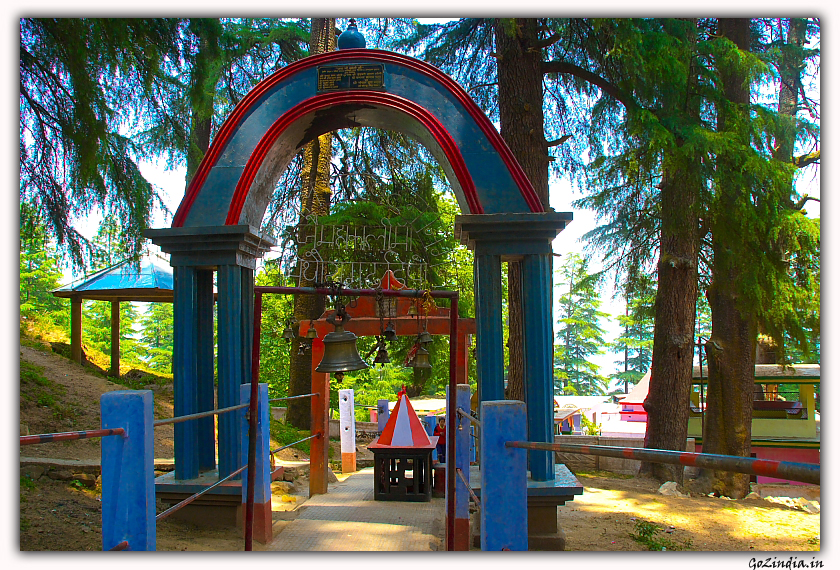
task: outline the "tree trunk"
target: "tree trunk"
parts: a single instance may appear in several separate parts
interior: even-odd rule
[[[187,152],[187,169],[186,180],[188,185],[209,148],[211,136],[216,84],[218,80],[218,62],[221,51],[219,43],[222,32],[221,25],[218,19],[209,18],[191,19],[190,29],[197,37],[199,48],[194,57],[189,94],[189,101],[191,108],[191,121]]]
[[[697,293],[698,225],[698,202],[701,185],[699,156],[695,152],[685,149],[683,140],[678,137],[676,148],[663,157],[663,172],[661,186],[661,217],[660,254],[658,262],[658,285],[655,303],[654,336],[649,394],[643,404],[648,417],[645,438],[645,448],[684,451],[687,437],[693,362],[693,341]],[[683,120],[696,120],[699,111],[696,96],[692,94],[696,77],[688,77],[688,90],[684,93],[673,93],[666,103],[668,111]],[[663,481],[683,482],[682,466],[642,462],[639,472]],[[687,57],[693,57],[697,24],[684,36]]]
[[[658,265],[658,286],[655,304],[654,339],[649,393],[643,405],[647,415],[645,448],[684,451],[687,437],[693,358],[693,337],[697,288],[697,213],[696,206],[699,184],[695,179],[696,165],[687,165],[684,169],[672,165],[664,172],[661,190],[662,224]],[[682,485],[683,471],[682,466],[654,463],[642,463],[640,471],[662,481],[675,481]]]
[[[329,182],[332,133],[327,133],[307,145],[304,150],[304,163],[302,171],[301,224],[308,223],[308,216],[323,216],[329,213],[331,191]],[[305,350],[303,355],[298,353],[301,343],[310,344],[303,337],[297,336],[291,344],[289,386],[289,396],[311,393],[312,374],[312,359],[311,350]],[[331,18],[313,18],[310,45],[310,55],[335,50],[335,20]],[[325,298],[313,295],[296,295],[294,302],[294,314],[296,320],[318,319],[323,313],[325,308]],[[307,399],[289,400],[286,421],[299,429],[309,429],[311,422],[311,402]],[[323,275],[317,275],[311,280],[302,275],[297,286],[314,286],[317,281],[323,281]],[[306,234],[302,230],[298,237],[298,247],[306,242]],[[313,231],[305,226],[303,230]]]
[[[538,41],[538,20],[533,18],[507,19],[494,20],[494,33],[496,42],[500,124],[500,133],[531,182],[544,207],[548,208],[548,162],[546,141],[544,135],[542,72],[542,55],[540,49],[534,49]],[[509,357],[507,398],[525,401],[524,376],[524,363],[522,342],[523,328],[521,303],[522,293],[520,261],[508,261]]]
[[[702,452],[750,457],[752,408],[755,386],[754,382],[757,328],[756,318],[739,304],[739,291],[743,284],[741,266],[745,261],[739,253],[744,251],[742,236],[730,230],[738,211],[737,205],[747,198],[743,194],[748,190],[726,173],[741,171],[740,164],[730,155],[720,155],[718,159],[718,168],[721,174],[712,221],[713,277],[707,294],[712,316],[712,334],[706,345],[709,380]],[[750,144],[747,117],[749,101],[749,87],[743,72],[721,63],[721,73],[726,100],[735,105],[718,108],[718,127],[720,132],[734,133],[741,145]],[[704,471],[702,477],[711,481],[712,488],[716,493],[740,500],[749,493],[749,475],[723,471]],[[740,50],[749,50],[749,20],[745,18],[718,20],[718,33],[733,41]]]

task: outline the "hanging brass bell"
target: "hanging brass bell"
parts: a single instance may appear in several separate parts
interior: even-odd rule
[[[381,364],[383,365],[391,362],[386,346],[382,342],[379,347],[377,354],[374,360],[374,364]]]
[[[394,342],[397,338],[397,334],[393,323],[389,322],[387,326],[383,332],[384,339],[389,342]]]
[[[291,325],[287,325],[284,330],[281,336],[282,338],[287,340],[291,340],[296,337],[293,329]]]
[[[431,368],[429,357],[429,353],[424,347],[420,346],[417,351],[414,358],[411,363],[410,366],[414,368],[428,369]]]
[[[307,344],[304,342],[300,342],[299,346],[298,355],[303,357],[306,353],[307,348]]]
[[[317,332],[314,326],[314,323],[310,322],[310,326],[308,330],[307,331],[306,338],[309,339],[313,339],[317,338]]]
[[[427,344],[433,341],[431,334],[426,330],[424,330],[419,334],[417,338],[417,342],[420,344]]]
[[[357,337],[353,332],[345,331],[343,327],[350,317],[342,313],[342,320],[337,323],[333,314],[326,320],[335,326],[335,331],[329,333],[323,338],[324,348],[324,356],[315,370],[318,372],[335,373],[336,378],[342,379],[344,372],[367,369],[369,367],[359,354],[356,343]]]
[[[415,303],[413,301],[407,310],[407,314],[410,316],[416,316],[418,315],[418,311]]]

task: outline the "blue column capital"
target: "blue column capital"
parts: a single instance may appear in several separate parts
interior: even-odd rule
[[[148,238],[165,252],[170,254],[170,263],[171,267],[182,266],[191,266],[211,268],[223,265],[238,265],[252,269],[256,269],[256,259],[261,257],[275,245],[276,241],[269,237],[260,233],[259,230],[249,225],[226,225],[224,226],[188,227],[149,229],[144,231],[144,237]]]
[[[478,254],[514,255],[551,253],[551,243],[573,218],[572,212],[550,212],[536,213],[474,214],[456,216],[454,230],[456,239]]]

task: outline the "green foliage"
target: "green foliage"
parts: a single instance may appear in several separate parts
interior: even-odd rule
[[[581,414],[581,422],[583,429],[584,435],[593,436],[601,436],[601,424],[597,424],[588,418],[585,414]]]
[[[614,362],[620,368],[609,377],[627,384],[628,388],[638,382],[651,366],[653,342],[654,314],[654,305],[656,293],[656,287],[652,277],[645,275],[636,275],[636,279],[629,282],[625,290],[626,314],[616,317],[623,329],[622,333],[610,346],[611,350],[625,358]]]
[[[172,303],[150,303],[140,320],[141,332],[138,348],[142,347],[144,355],[142,359],[148,368],[155,371],[171,374],[174,340],[174,319]]]
[[[20,489],[23,490],[25,489],[28,490],[34,489],[36,486],[36,482],[28,475],[20,477]]]
[[[559,272],[568,290],[559,297],[560,309],[559,328],[557,337],[560,342],[555,345],[555,386],[563,392],[584,395],[596,395],[605,393],[607,379],[598,373],[599,367],[587,359],[591,356],[604,353],[601,348],[605,343],[602,337],[603,331],[599,321],[609,316],[598,309],[601,303],[597,285],[601,279],[601,274],[588,274],[588,260],[576,254],[569,254]]]
[[[284,422],[271,419],[270,424],[270,434],[272,439],[282,446],[287,445],[305,438],[311,435],[308,430],[300,430],[291,425]],[[310,445],[311,439],[300,443],[291,447],[305,452],[308,456],[310,452]]]
[[[38,323],[42,327],[55,328],[69,326],[69,316],[65,310],[66,302],[52,295],[51,291],[59,287],[62,276],[57,259],[57,253],[47,237],[47,232],[37,212],[31,204],[20,203],[20,316],[23,323]]]
[[[636,541],[646,546],[651,551],[663,551],[668,550],[672,551],[679,550],[688,550],[692,549],[692,543],[691,539],[681,542],[677,542],[673,540],[659,536],[659,534],[663,529],[648,521],[642,520],[637,520],[634,526],[635,534],[631,532],[630,536]]]
[[[212,126],[219,127],[223,118],[254,84],[289,62],[301,58],[308,31],[301,21],[273,19],[135,18],[21,18],[20,23],[20,126],[21,202],[30,202],[43,216],[45,224],[60,250],[70,254],[75,266],[84,266],[86,255],[92,252],[89,241],[75,229],[73,219],[99,211],[122,221],[124,232],[121,237],[132,257],[142,249],[142,231],[149,225],[154,205],[166,209],[155,188],[143,176],[138,167],[140,160],[163,157],[170,166],[186,163],[196,165],[208,147]]]

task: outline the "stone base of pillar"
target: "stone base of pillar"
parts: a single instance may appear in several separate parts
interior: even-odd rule
[[[356,453],[346,453],[342,452],[342,473],[351,473],[356,471]]]
[[[557,525],[557,507],[543,506],[533,507],[529,505],[528,512],[528,551],[564,551],[566,540],[565,532]],[[479,511],[471,514],[471,543],[474,548],[481,549],[480,519]]]
[[[528,541],[528,551],[564,551],[566,540],[565,533],[561,528],[556,533],[543,535],[531,535],[529,532]]]

